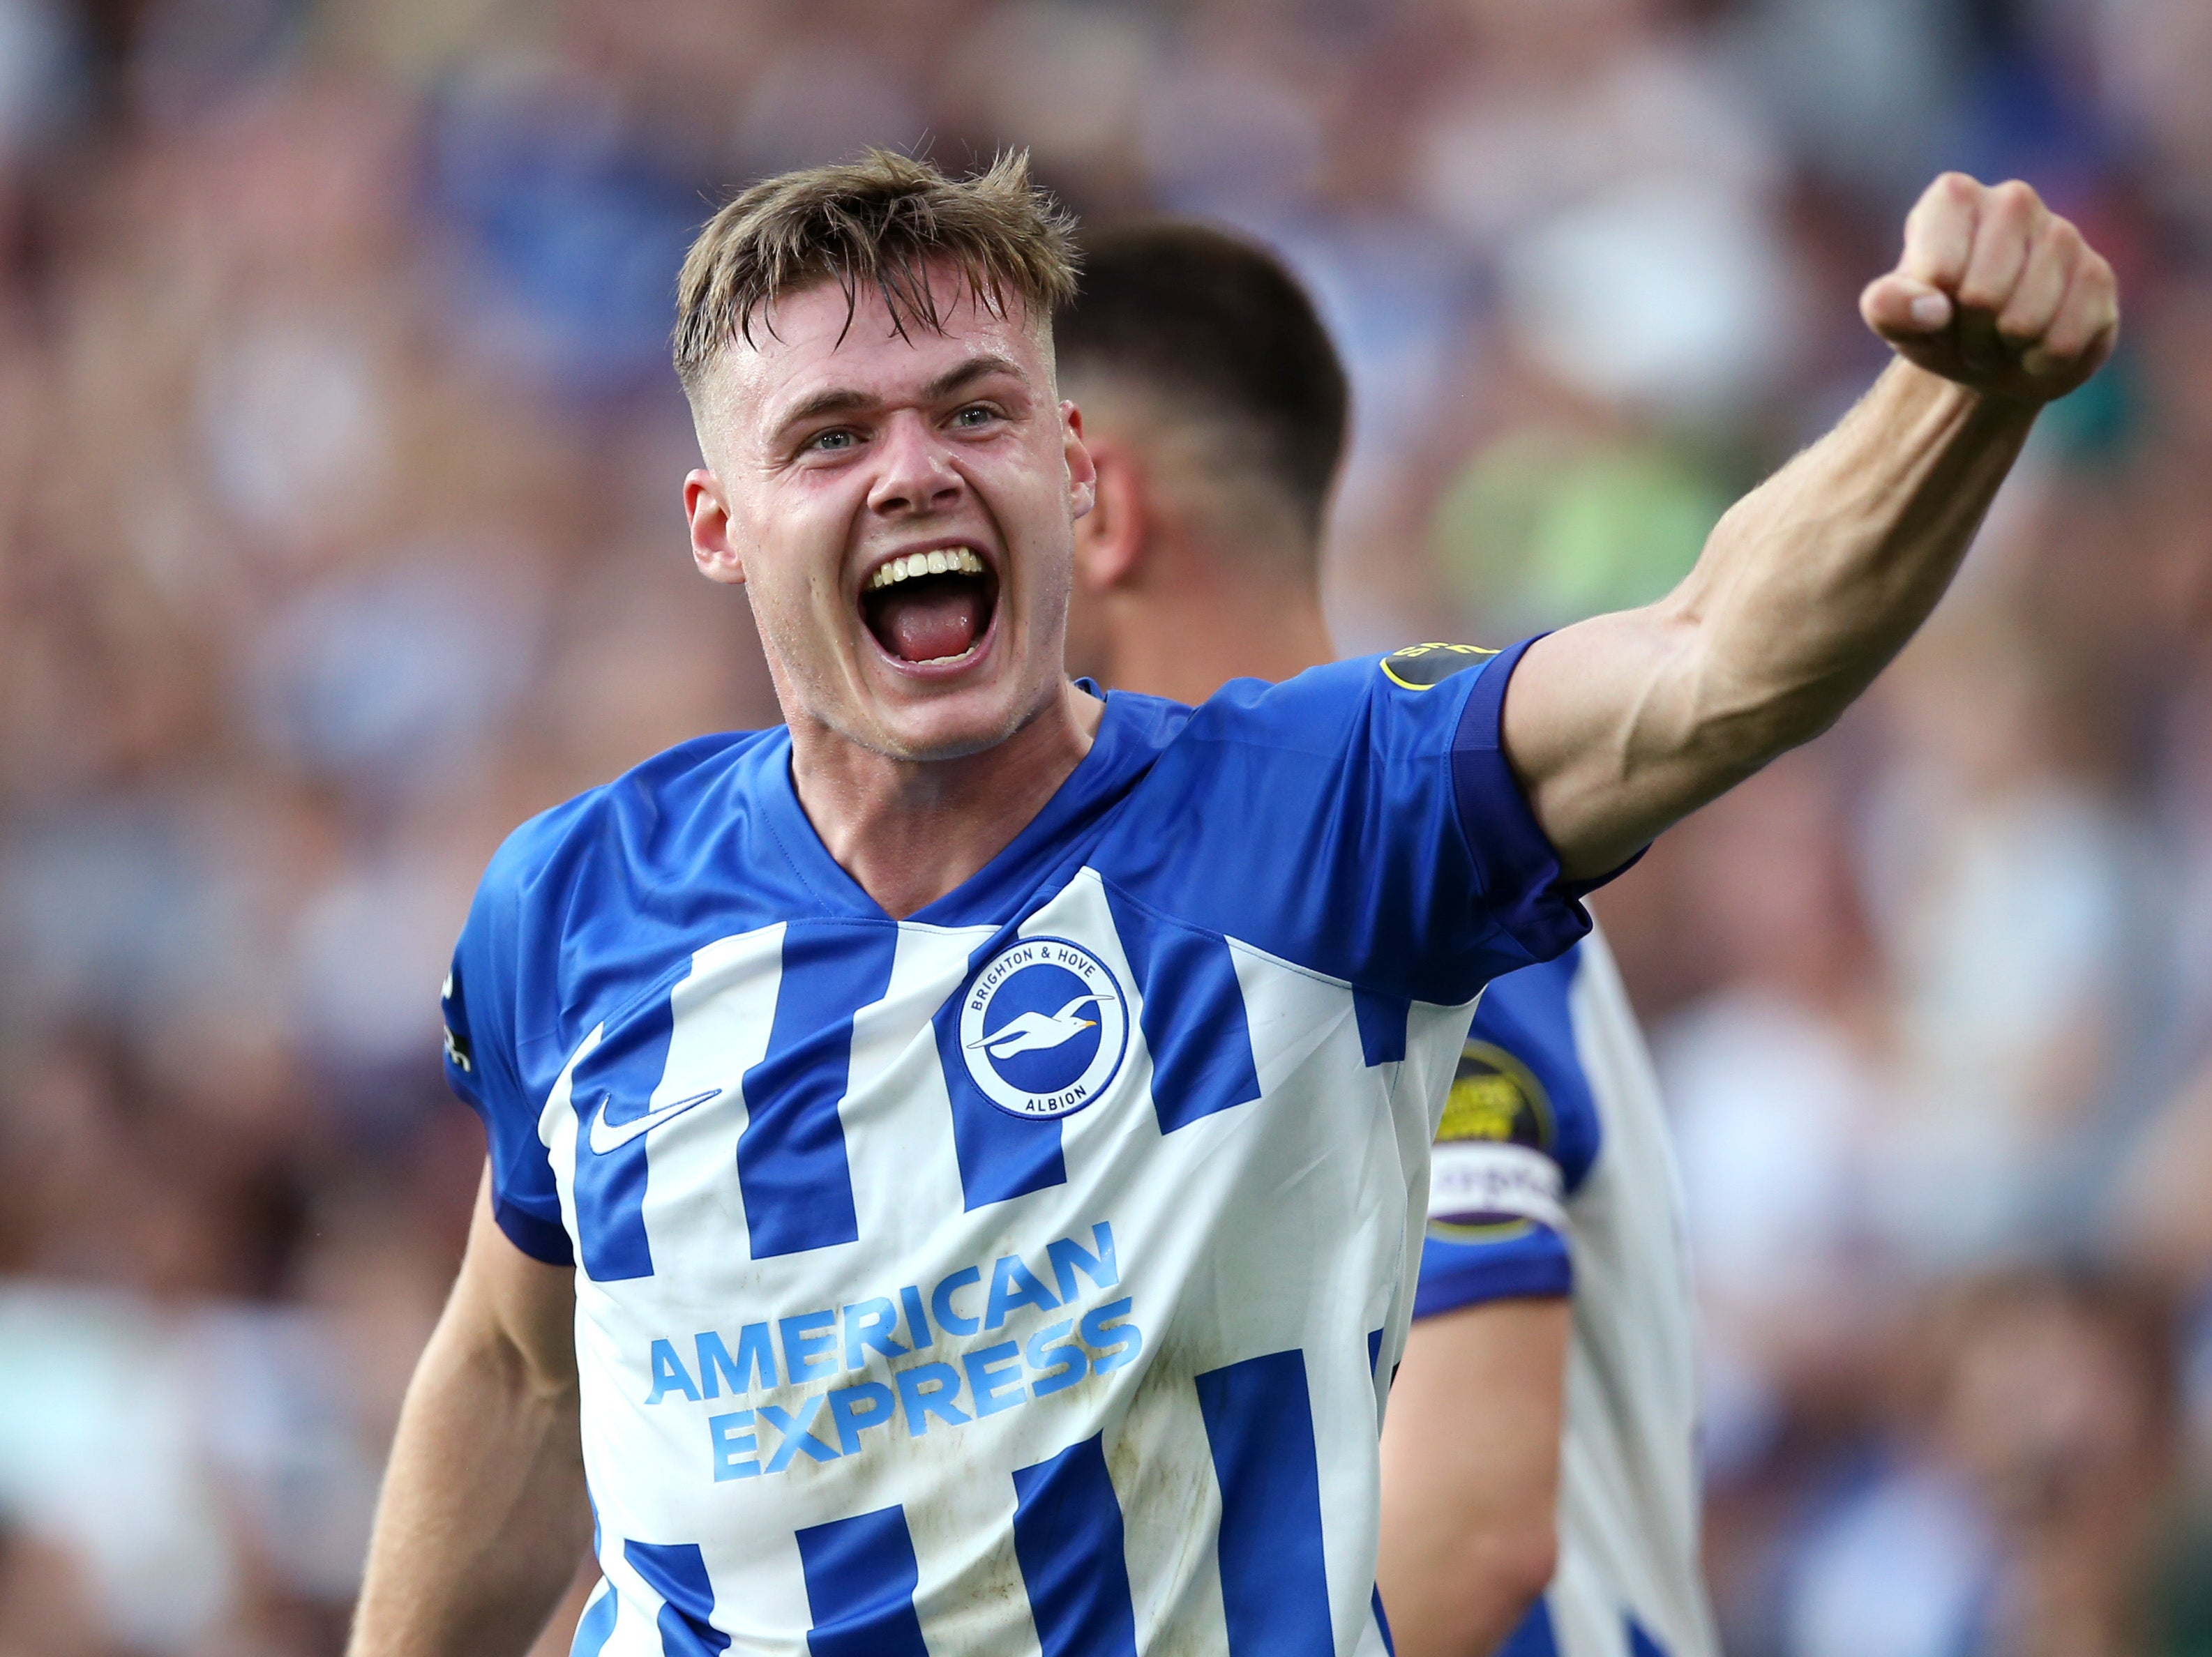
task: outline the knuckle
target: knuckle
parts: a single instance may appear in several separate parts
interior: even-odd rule
[[[2025,211],[2041,205],[2040,199],[2032,186],[2019,179],[2008,179],[1996,186],[1991,193],[1994,202],[2008,210]]]

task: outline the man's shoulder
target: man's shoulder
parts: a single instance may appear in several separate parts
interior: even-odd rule
[[[710,733],[676,744],[614,778],[530,817],[509,834],[489,864],[482,883],[484,893],[520,899],[571,883],[580,868],[612,858],[627,862],[682,859],[698,838],[726,830],[733,816],[742,815],[753,792],[771,778],[789,740],[783,726],[762,731]]]
[[[1382,685],[1378,657],[1370,655],[1318,665],[1279,683],[1249,677],[1231,680],[1188,713],[1187,725],[1179,733],[1195,742],[1235,743],[1318,753],[1341,748],[1347,724]]]

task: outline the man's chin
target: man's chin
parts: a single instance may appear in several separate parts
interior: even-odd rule
[[[991,750],[1007,741],[1033,717],[1037,709],[1023,706],[1000,691],[988,691],[978,686],[975,692],[933,699],[921,704],[896,707],[878,704],[863,711],[862,729],[846,732],[863,746],[889,758],[906,762],[924,763],[957,760]]]

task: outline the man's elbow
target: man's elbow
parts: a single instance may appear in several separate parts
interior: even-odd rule
[[[1558,1548],[1555,1527],[1549,1522],[1481,1531],[1471,1539],[1463,1558],[1461,1608],[1457,1621],[1470,1636],[1464,1657],[1492,1657],[1497,1648],[1520,1623],[1550,1584],[1557,1567]]]

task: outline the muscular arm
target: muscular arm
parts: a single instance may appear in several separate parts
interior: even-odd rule
[[[2111,268],[2022,184],[1989,189],[1954,173],[1932,185],[1910,217],[1900,266],[1868,288],[1861,310],[1900,357],[1839,425],[1725,515],[1687,579],[1660,604],[1571,626],[1532,646],[1516,673],[1503,715],[1505,746],[1568,875],[1588,877],[1615,867],[1661,829],[1830,725],[1900,648],[1942,596],[2043,404],[2076,387],[2108,356],[2117,331],[2117,302]]]
[[[1565,1299],[1498,1300],[1415,1322],[1392,1390],[1382,1445],[1382,1520],[1378,1582],[1400,1657],[1491,1657],[1549,1581],[1557,1554],[1555,1511],[1562,1427],[1564,1374],[1571,1313]]]
[[[568,1584],[592,1533],[579,1438],[572,1269],[547,1266],[520,1252],[493,1221],[488,1180],[480,1192],[465,1255],[454,1290],[408,1390],[380,1502],[349,1657],[489,1657],[526,1651]]]

